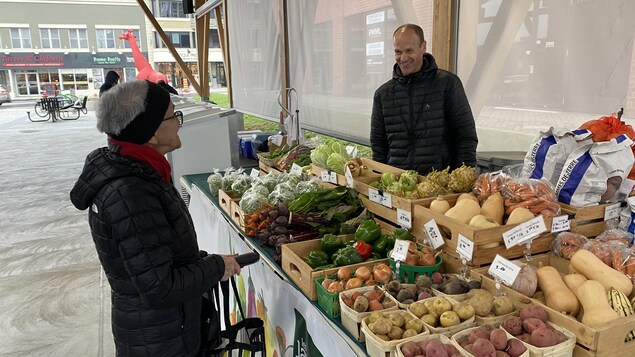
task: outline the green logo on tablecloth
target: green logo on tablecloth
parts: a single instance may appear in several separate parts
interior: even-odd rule
[[[293,357],[322,357],[322,355],[319,351],[314,344],[311,336],[308,331],[306,327],[306,323],[304,317],[294,308],[295,318],[295,330],[293,350]]]

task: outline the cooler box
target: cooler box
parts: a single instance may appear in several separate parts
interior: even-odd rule
[[[492,151],[488,152],[477,152],[477,172],[479,173],[492,172],[500,170],[505,166],[523,163],[526,152],[522,151]]]

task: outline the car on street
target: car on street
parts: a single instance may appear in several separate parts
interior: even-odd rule
[[[4,103],[10,103],[11,101],[11,99],[9,91],[4,85],[0,84],[0,105],[2,105]]]

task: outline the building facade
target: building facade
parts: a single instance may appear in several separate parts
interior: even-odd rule
[[[64,94],[70,93],[80,96],[96,97],[108,70],[116,71],[123,81],[135,79],[137,71],[133,58],[133,52],[137,47],[154,69],[164,73],[174,87],[181,90],[188,87],[183,72],[135,0],[84,1],[80,0],[57,1],[53,0],[24,0],[20,1],[0,0],[0,83],[10,89],[13,98],[30,97],[37,98],[44,94],[50,95],[53,91]],[[182,0],[145,0],[148,6],[194,75],[198,75],[195,36],[192,15],[183,15]],[[211,88],[225,85],[225,76],[215,22],[211,21],[209,65]],[[136,47],[127,40],[119,37],[130,29],[136,37]]]

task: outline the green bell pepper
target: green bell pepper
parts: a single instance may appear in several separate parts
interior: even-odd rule
[[[377,260],[385,258],[385,254],[381,254],[377,252],[372,252],[371,256],[365,261],[370,261]]]
[[[380,238],[381,234],[381,229],[378,223],[373,220],[372,218],[361,223],[357,229],[355,233],[355,241],[363,241],[367,243],[371,244],[375,241]]]
[[[395,239],[399,239],[403,240],[414,241],[414,238],[411,233],[407,230],[402,228],[397,228],[393,233]]]
[[[395,244],[396,239],[394,234],[388,234],[390,235],[386,235],[386,247],[385,251],[387,252],[393,249]]]
[[[325,234],[321,239],[321,250],[330,256],[334,253],[340,248],[344,247],[344,243],[340,237],[332,234]]]
[[[334,254],[333,258],[333,264],[337,267],[348,265],[355,264],[363,262],[361,255],[356,251],[354,247],[345,247],[340,249]]]
[[[389,235],[383,234],[380,238],[373,243],[373,252],[376,252],[382,254],[386,252],[387,247],[387,243]],[[393,244],[394,246],[394,241]]]
[[[326,265],[330,263],[328,254],[322,251],[317,251],[313,250],[315,251],[310,251],[308,255],[304,259],[307,264],[313,269]]]

